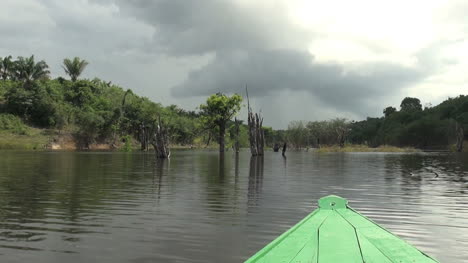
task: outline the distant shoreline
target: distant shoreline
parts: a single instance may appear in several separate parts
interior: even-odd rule
[[[364,145],[347,145],[343,147],[335,146],[326,146],[315,149],[315,151],[320,153],[341,152],[423,152],[423,150],[414,148],[412,147],[399,147],[387,145],[383,145],[378,147],[371,147]]]
[[[89,145],[89,149],[81,149],[77,147],[72,135],[69,133],[58,134],[54,131],[33,128],[26,134],[16,134],[5,131],[0,131],[0,150],[52,151],[78,151],[82,150],[91,151],[123,151],[123,144],[119,145],[112,145],[108,143],[94,143]],[[400,152],[404,153],[421,152],[426,152],[426,150],[409,147],[399,147],[386,145],[377,147],[371,147],[364,145],[346,145],[343,147],[335,146],[321,146],[320,148],[298,149],[288,149],[287,153],[298,151],[306,151],[318,153],[336,153],[341,152],[345,153],[360,152]],[[217,144],[212,144],[208,146],[204,145],[173,145],[169,147],[173,149],[196,150],[212,150],[217,149]],[[431,150],[431,152],[453,152],[449,149],[438,149],[436,150]],[[130,151],[139,151],[138,144],[133,144]],[[267,151],[271,151],[270,147],[264,147]],[[231,152],[232,148],[226,151]]]

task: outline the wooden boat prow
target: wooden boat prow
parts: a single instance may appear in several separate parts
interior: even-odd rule
[[[346,199],[333,195],[321,198],[318,202],[320,207],[247,260],[246,263],[275,263],[279,262],[310,263],[345,263],[349,262],[374,263],[431,263],[438,262],[359,213],[350,208]]]

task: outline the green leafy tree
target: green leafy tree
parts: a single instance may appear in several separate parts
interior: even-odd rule
[[[390,107],[386,107],[383,111],[385,117],[389,117],[389,116],[397,111],[395,107],[389,106]]]
[[[60,87],[58,81],[49,81],[45,82],[32,82],[26,90],[21,84],[17,82],[16,85],[11,87],[5,95],[6,101],[6,107],[9,112],[18,116],[20,116],[31,124],[41,127],[62,128],[66,123],[66,112],[69,108],[64,102]]]
[[[202,119],[201,119],[207,128],[212,129],[217,128],[219,133],[219,149],[220,153],[223,153],[225,149],[225,138],[226,126],[227,122],[231,120],[234,115],[239,111],[241,107],[242,98],[239,94],[235,94],[230,97],[221,93],[216,94],[212,95],[207,99],[206,104],[200,105]]]
[[[6,107],[7,111],[13,114],[21,117],[28,120],[29,113],[35,109],[33,109],[34,101],[34,92],[30,90],[25,89],[18,87],[18,83],[16,83],[16,86],[11,88],[7,91],[5,95],[6,101]]]
[[[72,60],[68,58],[64,59],[62,68],[64,69],[66,74],[68,74],[73,82],[77,80],[84,70],[89,63],[85,60],[80,59],[79,57],[76,57]]]
[[[77,117],[77,123],[79,126],[79,130],[75,133],[75,137],[78,143],[78,146],[83,149],[89,149],[90,144],[95,142],[99,135],[102,128],[105,124],[106,121],[104,116],[97,111],[91,108],[86,108],[82,111],[78,112]]]
[[[416,98],[408,97],[407,97],[403,99],[400,105],[401,111],[405,112],[416,111],[420,111],[422,110],[422,106],[420,100]]]

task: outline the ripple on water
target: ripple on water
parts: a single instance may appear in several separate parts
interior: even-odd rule
[[[249,152],[241,152],[238,161],[228,152],[221,166],[216,152],[204,151],[175,151],[171,160],[155,163],[152,154],[92,153],[28,153],[0,152],[0,254],[5,262],[143,262],[241,262],[296,223],[316,208],[316,201],[324,195],[337,194],[348,199],[352,207],[442,262],[468,262],[468,183],[468,155],[375,153],[359,154],[317,154],[310,152],[289,152],[286,160],[279,155],[268,151],[264,159],[250,159]],[[436,171],[440,176],[435,178],[431,171]],[[408,176],[411,171],[418,176]]]

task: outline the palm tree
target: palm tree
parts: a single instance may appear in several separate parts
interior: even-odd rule
[[[12,77],[11,75],[12,75],[14,68],[14,63],[12,60],[12,56],[8,56],[3,58],[0,58],[0,78],[3,78],[1,79],[6,80]]]
[[[38,61],[40,62],[35,63],[34,59],[34,55],[30,56],[32,57],[26,58],[19,56],[18,60],[14,62],[13,73],[11,77],[15,80],[23,81],[24,82],[28,82],[37,80],[42,79],[48,79],[50,72],[48,69],[49,67],[44,60]]]
[[[63,63],[64,65],[62,66],[65,71],[70,77],[72,81],[76,81],[77,79],[82,73],[88,64],[88,62],[84,60],[82,60],[78,57],[76,57],[72,60],[68,59],[69,58],[64,59]]]

